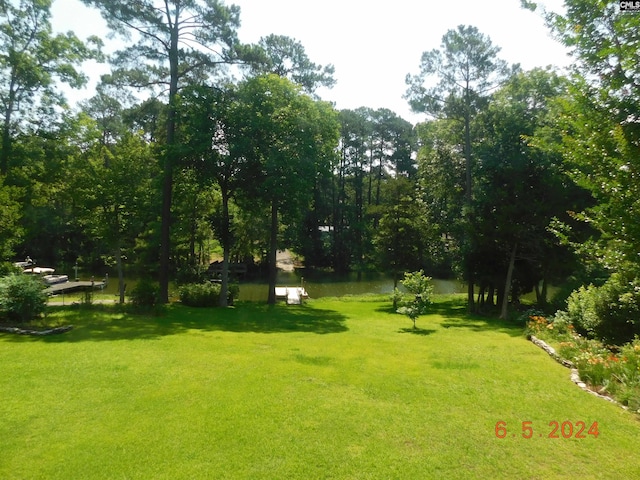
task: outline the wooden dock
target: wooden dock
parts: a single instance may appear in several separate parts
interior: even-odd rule
[[[276,287],[275,290],[276,298],[285,299],[288,305],[298,305],[302,303],[302,298],[308,298],[308,295],[304,287]]]
[[[103,288],[107,285],[105,281],[69,281],[63,283],[55,284],[50,286],[45,289],[45,293],[49,295],[54,295],[72,292],[72,291],[76,291]]]

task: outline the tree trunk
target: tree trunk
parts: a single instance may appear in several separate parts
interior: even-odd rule
[[[486,303],[491,307],[495,306],[494,300],[495,294],[495,288],[493,282],[490,282],[488,288]]]
[[[11,134],[11,119],[15,104],[15,100],[14,79],[12,78],[9,90],[9,97],[5,106],[5,113],[3,125],[2,144],[2,148],[0,151],[0,174],[5,175],[8,173],[9,161],[12,143]]]
[[[479,286],[479,291],[477,301],[477,303],[480,309],[484,308],[485,302],[485,295],[487,287],[487,286],[486,282],[481,282]]]
[[[196,258],[196,247],[197,225],[197,215],[198,213],[197,196],[193,200],[190,211],[189,234],[189,242],[188,265],[198,266],[198,262]]]
[[[119,304],[125,304],[125,288],[123,267],[122,258],[122,250],[118,239],[115,255],[116,253],[116,263],[118,278]]]
[[[271,221],[270,246],[268,256],[268,267],[269,271],[268,276],[268,304],[273,306],[276,302],[275,290],[277,277],[277,267],[276,263],[277,247],[278,217],[277,212],[278,212],[277,201],[273,199],[271,209]]]
[[[515,242],[511,254],[507,274],[506,278],[501,310],[500,318],[506,321],[508,313],[509,296],[511,289],[512,276],[514,269],[517,250],[517,242]]]
[[[229,201],[227,192],[223,188],[222,195],[222,214],[223,216],[222,227],[224,231],[222,232],[223,254],[221,292],[220,290],[219,306],[224,307],[228,307],[228,297],[229,263],[231,242],[229,210]]]
[[[469,278],[468,282],[467,295],[468,303],[467,307],[469,313],[473,313],[475,312],[474,289],[474,283],[472,279],[473,278]],[[471,272],[470,274],[469,272],[468,277],[471,277]]]
[[[167,115],[167,136],[166,140],[167,148],[165,154],[162,195],[161,228],[159,272],[160,301],[168,304],[170,249],[170,234],[173,176],[173,170],[175,153],[176,109],[176,104],[178,89],[178,64],[179,60],[178,53],[179,32],[175,24],[171,30],[171,42],[169,52],[170,75],[169,96],[169,103]],[[180,12],[176,10],[175,17],[179,16]]]
[[[471,213],[472,201],[472,176],[471,172],[472,168],[471,155],[471,139],[470,128],[471,114],[470,87],[468,81],[465,90],[464,138],[465,142],[464,148],[465,164],[465,217],[467,228],[467,242],[470,243],[468,237],[470,236],[472,212]],[[468,293],[467,291],[468,310],[471,314],[475,311],[474,296],[474,286],[473,269],[470,262],[471,252],[469,247],[466,254],[467,256],[467,271]]]

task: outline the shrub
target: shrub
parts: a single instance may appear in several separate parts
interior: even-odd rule
[[[180,301],[186,305],[196,307],[210,307],[218,305],[221,288],[220,284],[208,282],[206,283],[193,283],[181,286],[179,290]]]
[[[240,287],[238,283],[230,283],[228,286],[228,305],[232,305],[234,304],[234,300],[239,297]]]
[[[640,280],[626,278],[623,274],[615,273],[600,287],[591,286],[581,288],[573,292],[567,302],[567,309],[568,321],[577,326],[582,332],[605,341],[621,344],[632,340],[635,335],[640,333],[640,326],[637,322],[640,317]]]
[[[159,285],[151,280],[147,279],[143,279],[131,290],[129,297],[132,304],[137,307],[151,308],[157,306],[160,302],[160,292]]]
[[[599,320],[597,316],[595,307],[597,292],[597,287],[590,285],[588,287],[582,286],[571,294],[567,300],[567,306],[566,313],[570,321],[579,328],[582,332],[590,335],[594,335],[596,329],[599,324]]]
[[[15,321],[23,323],[34,319],[45,312],[47,301],[47,297],[44,291],[43,285],[38,279],[27,275],[19,274],[14,274],[0,278],[0,315],[11,321]]]
[[[0,277],[9,276],[7,275],[22,273],[22,269],[20,267],[16,267],[16,266],[9,262],[0,262]]]

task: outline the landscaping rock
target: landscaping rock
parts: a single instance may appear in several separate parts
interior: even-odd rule
[[[0,332],[20,334],[21,335],[44,336],[64,333],[73,329],[73,325],[66,325],[68,326],[57,327],[50,329],[44,330],[40,330],[26,329],[15,327],[8,327],[0,326]]]
[[[533,343],[547,352],[550,356],[563,365],[571,369],[570,380],[583,390],[591,394],[608,401],[617,404],[624,409],[627,410],[628,408],[610,397],[598,393],[589,388],[587,384],[581,381],[578,370],[574,367],[573,363],[567,360],[563,359],[556,353],[555,349],[542,340],[532,335],[528,337]]]
[[[554,348],[549,345],[545,342],[532,335],[528,338],[535,344],[544,350],[553,358],[564,366],[570,368],[574,367],[573,363],[567,360],[560,357],[556,352]]]

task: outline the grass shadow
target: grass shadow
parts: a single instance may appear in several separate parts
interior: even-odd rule
[[[424,336],[429,335],[436,332],[436,330],[432,329],[414,328],[410,327],[412,328],[402,328],[398,330],[398,333],[408,333],[410,334]]]
[[[523,326],[516,323],[499,319],[495,316],[472,313],[467,313],[466,297],[461,295],[448,295],[444,296],[435,296],[433,303],[429,307],[428,312],[425,317],[432,315],[441,317],[440,325],[446,329],[453,328],[468,329],[476,332],[489,331],[498,331],[514,337],[522,336],[523,330]],[[393,315],[397,315],[390,303],[379,307],[376,311]],[[407,328],[405,333],[410,333],[411,328]]]
[[[269,333],[306,332],[318,334],[340,333],[348,330],[345,324],[346,316],[332,310],[313,308],[307,305],[289,306],[282,304],[271,306],[263,304],[246,302],[230,308],[193,308],[177,304],[167,307],[165,314],[160,316],[135,314],[112,307],[90,308],[56,307],[51,309],[50,316],[53,320],[61,324],[74,325],[73,330],[63,334],[38,337],[30,337],[12,334],[2,335],[3,340],[15,341],[36,340],[52,343],[66,342],[152,339],[181,333],[190,330]]]
[[[460,318],[462,319],[453,318],[441,323],[441,326],[446,329],[453,328],[470,330],[475,332],[492,331],[496,331],[507,334],[513,337],[519,337],[523,335],[523,327],[519,325],[493,317],[486,317],[468,314],[468,318]]]

